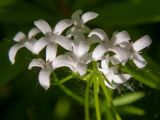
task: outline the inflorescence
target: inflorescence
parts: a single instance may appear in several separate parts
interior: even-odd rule
[[[104,84],[111,89],[115,89],[119,84],[123,84],[131,78],[131,75],[124,73],[118,71],[117,65],[125,65],[128,60],[132,60],[135,65],[139,68],[145,67],[147,63],[145,59],[140,55],[141,51],[142,50],[150,45],[151,41],[150,36],[146,35],[134,42],[132,42],[130,36],[127,31],[115,32],[110,40],[106,33],[101,29],[97,28],[92,30],[87,26],[85,24],[91,20],[97,18],[98,14],[94,12],[87,12],[83,14],[81,10],[78,10],[72,14],[71,19],[64,19],[57,23],[53,29],[50,26],[45,20],[41,19],[34,22],[35,27],[31,29],[27,36],[22,32],[18,32],[15,36],[13,40],[17,43],[10,48],[9,53],[9,58],[12,64],[16,63],[15,62],[15,57],[19,49],[25,47],[34,54],[39,54],[46,46],[46,56],[45,60],[42,58],[33,59],[30,63],[28,69],[30,69],[33,67],[39,67],[41,68],[38,79],[40,84],[43,88],[47,90],[50,86],[50,76],[53,71],[58,68],[63,67],[68,67],[72,71],[79,74],[80,76],[84,76],[87,72],[89,64],[94,61],[100,64],[97,64],[97,68],[101,74],[105,76]],[[63,54],[58,54],[57,52],[60,47],[67,51]],[[36,37],[40,34],[43,34],[43,36],[39,38]]]

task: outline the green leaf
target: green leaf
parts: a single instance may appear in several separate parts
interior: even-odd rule
[[[120,106],[130,104],[142,98],[143,96],[144,98],[144,93],[140,92],[135,92],[131,93],[128,93],[122,96],[118,97],[113,100],[113,104],[116,106]]]
[[[38,19],[51,19],[52,16],[46,11],[44,10],[46,9],[42,9],[38,6],[37,6],[23,2],[17,2],[14,6],[7,8],[9,9],[3,10],[5,9],[0,9],[0,13],[1,17],[0,18],[0,22],[5,23],[17,23],[19,24],[30,23]],[[55,15],[54,17],[56,17]]]
[[[143,109],[132,106],[120,106],[122,107],[118,107],[116,108],[118,112],[122,113],[120,114],[131,115],[144,115],[145,113],[145,111]]]
[[[136,80],[148,86],[149,87],[159,90],[160,90],[160,84],[159,75],[158,75],[155,73],[159,71],[154,71],[153,66],[152,68],[148,68],[148,67],[144,69],[139,69],[135,67],[135,66],[131,64],[127,64],[127,65],[122,67],[121,70],[124,72],[128,73]],[[152,62],[148,61],[148,65],[149,63],[151,67],[152,66]]]
[[[152,23],[159,22],[160,20],[160,6],[159,8],[160,1],[158,0],[152,0],[154,1],[148,0],[129,0],[131,1],[124,2],[120,2],[115,4],[107,5],[101,8],[98,8],[97,10],[99,14],[100,14],[98,19],[95,21],[98,25],[99,24],[107,26],[112,26],[116,25],[123,26],[134,25],[148,23]]]

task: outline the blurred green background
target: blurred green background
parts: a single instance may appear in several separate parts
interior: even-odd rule
[[[114,103],[118,112],[123,120],[160,120],[160,47],[160,0],[0,0],[0,111],[0,120],[84,120],[84,107],[83,102],[76,101],[72,94],[67,96],[65,86],[53,86],[46,92],[38,83],[38,70],[35,69],[31,71],[27,70],[28,64],[33,57],[28,51],[24,49],[18,52],[16,59],[16,64],[12,66],[8,59],[8,49],[14,44],[12,40],[14,36],[18,31],[22,31],[26,33],[34,26],[33,21],[40,19],[44,19],[49,22],[52,27],[60,20],[66,18],[70,18],[70,16],[76,9],[81,9],[85,12],[90,11],[94,11],[99,13],[99,17],[87,24],[93,28],[102,28],[111,36],[114,31],[118,31],[127,30],[130,34],[133,40],[135,40],[146,34],[151,36],[153,43],[149,48],[144,50],[145,54],[143,54],[148,62],[148,66],[143,70],[139,70],[132,67],[124,69],[130,72],[134,76],[133,81],[129,84],[131,88],[125,87],[114,91]],[[74,80],[64,83],[67,88],[82,98],[84,98],[86,83],[79,80]],[[95,110],[91,107],[91,120],[95,120]],[[106,115],[101,115],[104,120],[111,120],[104,116]]]

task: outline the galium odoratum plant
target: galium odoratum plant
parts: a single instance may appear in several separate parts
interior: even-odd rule
[[[94,12],[87,12],[83,14],[81,10],[78,10],[72,14],[71,19],[64,19],[57,23],[53,29],[50,26],[46,21],[42,19],[34,22],[35,27],[29,31],[28,36],[27,36],[22,32],[18,32],[15,36],[13,40],[17,43],[10,48],[9,53],[9,58],[12,64],[16,63],[15,62],[15,57],[19,49],[25,47],[34,54],[39,54],[46,46],[45,53],[45,58],[36,58],[31,61],[28,68],[30,69],[33,67],[39,67],[41,68],[38,79],[41,86],[46,90],[50,87],[50,83],[51,79],[50,77],[52,73],[55,75],[54,70],[62,67],[66,67],[70,69],[76,76],[86,81],[90,88],[92,83],[94,86],[95,103],[97,119],[100,119],[101,117],[98,110],[98,98],[99,86],[101,86],[105,92],[105,86],[111,89],[115,89],[122,84],[128,81],[132,76],[127,73],[123,73],[118,70],[118,65],[124,66],[128,61],[132,60],[136,67],[140,69],[144,68],[148,62],[144,59],[141,54],[143,49],[147,47],[151,44],[151,39],[147,34],[134,42],[132,41],[128,32],[127,31],[115,32],[110,40],[105,31],[99,28],[97,28],[92,30],[85,24],[99,16]],[[58,54],[57,50],[58,51],[60,47],[64,49],[65,53]],[[43,36],[39,38],[36,36],[41,33]],[[73,77],[68,77],[69,80]],[[87,114],[86,119],[89,117]]]

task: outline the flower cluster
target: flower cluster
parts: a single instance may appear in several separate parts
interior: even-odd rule
[[[15,62],[15,57],[18,50],[24,47],[26,48],[34,54],[39,54],[46,47],[46,56],[45,60],[41,58],[33,59],[30,63],[28,68],[30,69],[33,67],[39,67],[41,68],[38,79],[40,84],[44,89],[48,89],[50,86],[50,76],[52,72],[56,69],[60,67],[68,67],[72,71],[82,76],[86,74],[88,68],[88,64],[95,60],[98,64],[98,70],[107,78],[104,81],[105,85],[113,90],[116,86],[125,82],[132,77],[128,74],[120,73],[116,66],[119,64],[124,65],[128,60],[132,60],[135,65],[139,68],[145,67],[147,63],[144,58],[140,54],[141,50],[145,48],[151,44],[151,40],[149,36],[146,35],[134,42],[131,42],[131,39],[129,35],[126,31],[118,32],[114,33],[111,39],[109,39],[106,33],[101,29],[97,28],[92,30],[87,26],[85,24],[91,20],[96,18],[99,14],[92,12],[87,12],[83,14],[81,10],[78,10],[72,14],[71,19],[64,19],[57,23],[53,29],[50,26],[45,20],[41,19],[34,22],[35,27],[31,29],[27,36],[22,32],[18,32],[15,36],[13,40],[17,43],[10,48],[9,53],[9,58],[12,64],[16,63]],[[57,54],[59,47],[63,48],[66,52],[63,54]],[[42,37],[37,37],[40,33]]]

